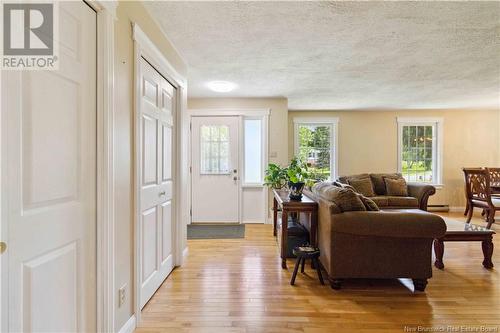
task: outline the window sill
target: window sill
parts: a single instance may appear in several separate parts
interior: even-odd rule
[[[265,186],[259,183],[244,183],[240,186],[243,188],[261,188]]]
[[[444,188],[444,184],[429,183],[423,182],[407,182],[410,183],[416,184],[429,185],[433,186],[438,190],[442,189]]]

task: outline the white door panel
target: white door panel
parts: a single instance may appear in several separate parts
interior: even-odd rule
[[[140,200],[141,217],[140,226],[140,239],[141,281],[140,303],[142,308],[152,296],[173,268],[172,243],[172,211],[171,207],[173,198],[172,160],[173,152],[172,148],[173,128],[174,88],[148,63],[141,58],[140,72],[141,78],[141,87],[140,116],[141,122],[140,131],[140,168],[141,179]]]
[[[8,330],[18,332],[33,332],[46,331],[55,332],[96,331],[96,84],[96,13],[83,2],[61,2],[59,11],[60,37],[59,71],[34,71],[2,72],[2,209],[2,220],[8,227],[8,267],[2,266],[8,270]]]
[[[239,223],[239,121],[239,117],[233,116],[227,117],[192,117],[192,223]]]

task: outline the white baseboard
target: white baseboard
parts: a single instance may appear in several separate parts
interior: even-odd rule
[[[183,251],[182,256],[183,254],[183,258],[186,258],[188,256],[189,252],[189,250],[187,246],[186,246]]]
[[[136,319],[135,315],[132,315],[129,319],[122,327],[118,332],[119,333],[133,333],[136,327]]]
[[[465,206],[451,206],[453,207],[449,207],[449,211],[452,212],[462,212],[462,214],[465,210]]]

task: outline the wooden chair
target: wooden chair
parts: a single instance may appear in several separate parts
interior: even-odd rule
[[[488,168],[463,168],[463,172],[464,172],[468,211],[467,218],[467,223],[470,223],[473,213],[474,207],[482,209],[485,211],[487,226],[488,230],[494,222],[495,212],[500,209],[500,199],[492,197],[490,182],[490,172]]]
[[[492,195],[496,197],[500,197],[500,168],[486,168],[489,170],[490,178],[490,185],[492,191]]]

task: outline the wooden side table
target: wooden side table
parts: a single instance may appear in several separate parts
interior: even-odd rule
[[[282,221],[281,225],[280,254],[282,262],[281,265],[283,269],[287,268],[286,260],[287,254],[287,239],[288,217],[291,213],[296,213],[300,218],[302,213],[307,216],[308,227],[310,235],[310,242],[312,246],[317,247],[317,228],[318,206],[316,202],[304,194],[300,201],[290,200],[288,196],[290,192],[282,190],[277,190],[273,189],[274,200],[273,201],[273,235],[277,236],[278,209],[281,209],[282,213],[281,220]]]

